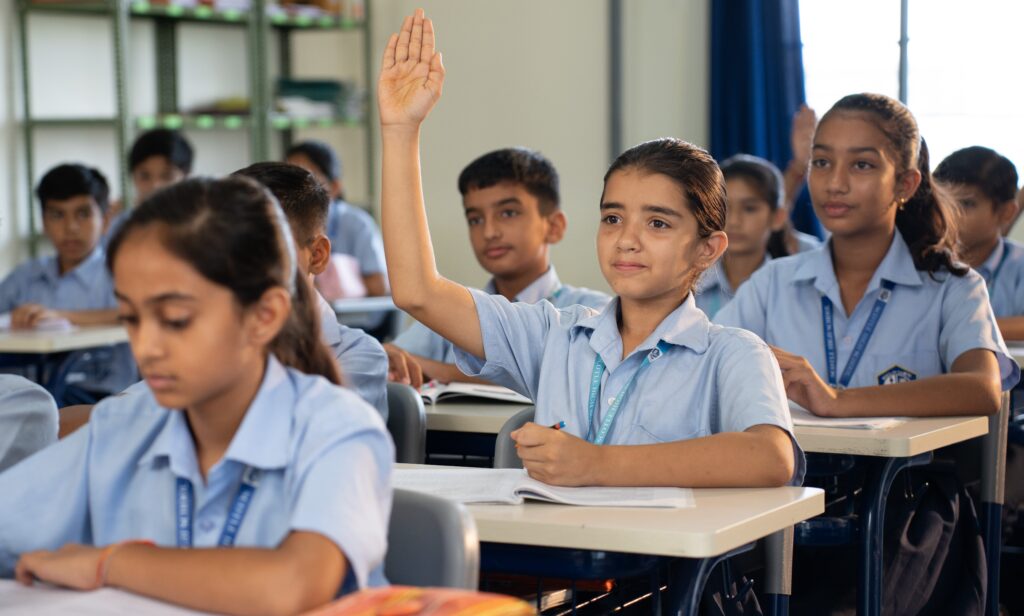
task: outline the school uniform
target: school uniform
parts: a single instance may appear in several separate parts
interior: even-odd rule
[[[383,348],[378,341],[361,330],[348,327],[339,323],[336,314],[330,305],[320,294],[316,293],[320,322],[321,337],[336,359],[341,370],[343,382],[354,390],[377,410],[386,421],[388,416],[388,406],[386,393],[388,373],[388,358]]]
[[[532,399],[537,409],[535,421],[543,426],[565,421],[565,431],[592,442],[616,445],[640,445],[693,439],[721,432],[740,432],[759,424],[775,425],[790,434],[796,460],[794,483],[803,477],[803,456],[792,435],[792,427],[779,367],[769,348],[749,332],[711,324],[690,295],[625,360],[617,322],[619,299],[615,299],[601,312],[578,305],[559,310],[547,300],[528,305],[472,289],[480,322],[486,360],[456,348],[457,367],[465,373],[504,385]],[[632,389],[620,395],[634,378]]]
[[[382,273],[386,275],[386,265],[381,234],[373,218],[364,210],[341,200],[336,200],[331,205],[328,216],[327,227],[327,235],[332,245],[332,252],[341,253],[355,257],[359,263],[361,274],[365,276]]]
[[[113,289],[113,281],[106,267],[104,250],[98,246],[85,260],[73,269],[60,275],[57,256],[45,256],[31,260],[18,266],[0,284],[0,312],[6,313],[24,304],[39,304],[51,309],[74,311],[112,309],[117,307]],[[65,362],[71,362],[67,382],[90,392],[107,393],[121,391],[137,379],[137,372],[128,343],[73,352]]]
[[[533,304],[546,299],[557,308],[567,308],[576,304],[599,310],[607,305],[612,298],[598,291],[562,284],[554,267],[550,266],[546,272],[515,296],[515,301]],[[455,363],[454,345],[419,322],[415,322],[394,340],[393,344],[414,355],[449,364]],[[484,292],[493,295],[498,293],[493,279],[484,287]]]
[[[735,297],[735,291],[730,284],[723,265],[724,258],[719,258],[714,265],[703,273],[697,285],[697,290],[695,296],[697,307],[704,311],[708,318],[713,319],[717,312]],[[759,269],[772,258],[767,253]]]
[[[977,270],[985,281],[988,288],[992,310],[996,317],[1024,316],[1024,246],[1011,240],[1000,238],[999,243],[988,258]]]
[[[822,241],[817,236],[805,233],[794,229],[793,233],[797,241],[798,249],[799,253],[817,249],[822,246]]]
[[[58,409],[53,399],[46,390],[22,377],[14,375],[0,375],[0,472],[57,441],[58,429]]]
[[[130,539],[150,540],[161,546],[213,547],[227,542],[240,547],[276,548],[291,531],[316,532],[330,539],[343,551],[349,565],[344,590],[385,584],[382,568],[391,502],[390,475],[394,450],[380,415],[353,393],[317,377],[284,367],[271,355],[260,388],[222,459],[201,478],[194,445],[184,413],[160,407],[151,393],[110,397],[97,405],[87,426],[6,472],[0,474],[0,493],[4,493],[4,506],[0,510],[0,576],[10,576],[20,553],[38,549],[54,550],[70,542],[102,546]],[[240,525],[226,526],[229,511],[242,515]]]
[[[818,250],[774,260],[759,270],[740,288],[733,301],[718,313],[716,323],[748,329],[772,345],[806,358],[822,378],[845,387],[875,386],[919,379],[946,373],[955,360],[966,351],[979,348],[993,350],[998,360],[1003,391],[1017,383],[1021,372],[1009,353],[996,325],[983,279],[975,271],[959,278],[944,270],[933,274],[917,270],[907,244],[897,230],[886,254],[873,276],[861,301],[850,315],[845,314],[828,244]],[[860,358],[847,380],[843,377],[859,338],[871,334]],[[833,370],[829,371],[825,343],[834,337],[836,357]],[[827,336],[826,313],[831,314],[833,336]],[[868,324],[881,305],[873,332]]]

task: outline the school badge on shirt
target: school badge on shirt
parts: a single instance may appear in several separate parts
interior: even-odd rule
[[[878,384],[882,386],[913,381],[917,378],[916,374],[898,365],[895,365],[878,375]]]

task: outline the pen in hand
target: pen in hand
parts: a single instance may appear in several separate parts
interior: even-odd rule
[[[564,421],[559,421],[559,422],[550,426],[550,429],[556,430],[560,430],[564,428],[566,425]]]

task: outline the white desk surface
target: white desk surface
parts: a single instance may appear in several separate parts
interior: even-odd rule
[[[205,614],[111,588],[106,588],[89,592],[82,592],[39,584],[29,587],[23,587],[11,580],[0,580],[0,616],[30,614],[36,616],[64,615],[115,616],[185,616]]]
[[[396,308],[390,296],[357,298],[337,300],[331,304],[336,314],[340,315],[345,314],[355,314],[373,312],[390,311]]]
[[[798,442],[806,452],[863,455],[887,457],[908,457],[988,434],[988,422],[986,417],[948,417],[944,418],[907,418],[904,423],[887,430],[870,430],[795,426],[794,432]],[[528,406],[508,403],[463,403],[447,402],[433,405],[425,405],[428,430],[493,434],[497,434],[507,419]]]
[[[805,452],[850,454],[886,457],[909,457],[988,434],[988,417],[946,417],[942,418],[908,418],[904,423],[887,430],[861,430],[855,429],[808,427],[796,426],[794,432],[798,442]]]
[[[434,404],[425,404],[427,429],[437,431],[497,434],[508,419],[523,409],[532,406],[505,402],[449,402]]]
[[[0,332],[0,353],[36,353],[45,354],[79,350],[109,345],[128,341],[127,333],[122,326],[92,326],[63,331],[17,330]]]
[[[476,523],[480,541],[553,547],[613,551],[677,557],[702,558],[717,556],[819,514],[825,509],[822,489],[783,487],[758,489],[694,489],[695,507],[683,509],[654,509],[570,506],[528,501],[522,505],[467,505]],[[422,465],[395,465],[400,468],[418,468]]]
[[[1006,342],[1011,356],[1020,366],[1024,367],[1024,342]]]

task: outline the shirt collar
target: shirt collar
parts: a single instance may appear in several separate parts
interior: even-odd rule
[[[84,260],[72,269],[64,274],[64,277],[70,277],[82,284],[89,285],[94,282],[97,270],[101,271],[106,267],[105,260],[105,253],[101,245],[98,245]],[[46,259],[41,270],[41,276],[51,283],[57,283],[62,277],[59,271],[58,257],[54,255]]]
[[[995,273],[1000,263],[1007,248],[1004,240],[1000,237],[997,245],[983,264],[977,270],[986,281],[990,281],[992,277]]]
[[[268,359],[263,381],[225,453],[222,460],[231,460],[254,468],[267,470],[287,466],[291,433],[291,410],[295,403],[295,394],[289,383],[287,371],[272,354]],[[149,448],[140,458],[140,466],[161,458],[167,459],[172,472],[177,476],[192,478],[199,475],[194,444],[184,412],[178,410],[164,409],[170,416]]]
[[[907,286],[920,286],[922,282],[920,272],[916,269],[909,248],[897,229],[894,235],[887,253],[876,270],[866,290],[867,293],[881,286],[881,280],[887,280],[894,283]],[[796,269],[793,278],[793,282],[802,282],[813,281],[816,288],[823,294],[827,294],[831,291],[838,293],[838,286],[831,254],[832,239],[830,238],[821,248],[803,253],[802,261]]]
[[[697,307],[692,292],[682,303],[659,324],[656,328],[632,353],[646,352],[655,347],[661,341],[677,346],[688,348],[700,354],[704,353],[709,345],[710,322],[704,312]],[[591,331],[590,343],[591,349],[600,354],[610,371],[621,362],[622,344],[618,328],[619,297],[616,297],[600,312],[577,322],[573,327]]]
[[[717,288],[728,298],[732,298],[735,294],[735,290],[731,288],[724,267],[724,257],[719,259],[702,275],[701,284],[704,290],[709,290]],[[766,252],[764,258],[759,268],[762,267],[771,260],[771,256]]]
[[[516,295],[515,301],[533,304],[545,299],[552,299],[562,287],[561,283],[553,264],[545,273],[540,276],[524,289]],[[496,286],[492,278],[485,287],[485,291],[490,294],[497,294]]]

